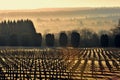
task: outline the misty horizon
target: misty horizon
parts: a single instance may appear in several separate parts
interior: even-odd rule
[[[32,20],[35,26],[37,32],[39,33],[43,33],[43,34],[47,32],[50,33],[48,32],[54,33],[58,33],[62,31],[80,30],[80,29],[84,28],[88,28],[92,29],[97,32],[101,30],[109,30],[113,28],[118,24],[118,20],[120,16],[119,13],[120,13],[120,9],[119,7],[111,8],[87,8],[83,7],[85,8],[55,8],[51,9],[51,8],[46,9],[42,9],[24,10],[16,10],[10,11],[12,10],[6,11],[7,10],[0,11],[0,22],[6,20],[15,20],[28,19]]]

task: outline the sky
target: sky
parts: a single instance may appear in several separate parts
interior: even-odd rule
[[[68,7],[66,8],[73,7],[120,7],[120,0],[0,0],[0,10],[9,10],[24,9],[32,9],[47,8],[63,8]]]

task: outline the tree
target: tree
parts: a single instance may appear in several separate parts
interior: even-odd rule
[[[111,30],[114,36],[115,35],[120,34],[120,20],[119,20],[118,24],[115,28],[111,29]]]
[[[0,36],[0,46],[6,46],[6,40],[4,36]]]
[[[102,37],[100,39],[101,43],[101,46],[104,47],[108,47],[109,41],[108,35],[104,34],[100,36]]]
[[[18,40],[16,35],[11,35],[10,38],[10,46],[18,46]]]
[[[119,47],[120,43],[119,45],[120,38],[119,40],[120,32],[120,20],[119,18],[118,25],[111,29],[112,35],[109,36],[111,36],[110,43],[111,44],[112,42],[112,47]]]
[[[41,35],[37,34],[33,23],[32,21],[27,19],[28,20],[25,20],[21,19],[23,20],[11,21],[10,20],[6,21],[6,20],[1,22],[0,25],[0,43],[1,41],[0,45],[5,46],[39,46],[37,45],[41,46],[41,42],[42,38],[41,40]]]
[[[66,34],[67,33],[62,32],[61,34],[60,32],[59,43],[61,47],[66,47],[68,43],[68,38]]]
[[[21,46],[29,46],[29,42],[28,39],[29,41],[28,36],[24,35],[23,35],[21,41]]]
[[[81,41],[80,47],[94,47],[99,46],[99,39],[98,34],[93,31],[94,30],[87,28],[83,28],[85,29],[81,29],[80,32],[80,39],[81,37],[80,41]]]
[[[120,35],[116,35],[114,40],[115,44],[116,47],[120,47]]]
[[[55,34],[46,34],[46,39],[45,37],[46,43],[46,45],[49,47],[53,47],[54,45],[54,40],[55,42],[54,35]]]
[[[71,43],[73,47],[78,47],[80,43],[80,37],[79,33],[78,33],[74,31],[71,33]]]
[[[41,33],[39,33],[35,35],[34,40],[34,46],[41,46],[42,42],[42,37]]]

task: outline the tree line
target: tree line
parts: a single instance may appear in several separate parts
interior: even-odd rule
[[[16,21],[7,21],[9,22],[4,21],[0,23],[0,46],[36,46],[43,47],[41,46],[56,47],[120,47],[120,20],[118,26],[111,30],[112,33],[107,34],[105,33],[98,34],[93,31],[92,31],[89,29],[83,29],[80,31],[63,32],[61,32],[57,35],[57,34],[48,33],[48,34],[43,35],[40,33],[36,33],[34,25],[32,21],[30,20],[20,20]],[[57,36],[57,38],[55,37]]]
[[[20,20],[14,21],[16,20],[12,21],[8,20],[9,21],[2,21],[0,24],[0,46],[41,46],[41,34],[37,33],[36,32],[33,22],[31,20],[27,19],[28,20]]]
[[[119,26],[117,26],[109,31],[101,31],[101,33],[98,33],[98,34],[93,31],[89,29],[83,29],[80,31],[63,32],[61,32],[57,35],[57,39],[55,39],[56,34],[54,35],[55,34],[51,34],[49,33],[42,37],[46,38],[44,39],[46,44],[46,46],[51,47],[57,46],[64,47],[120,47],[120,19],[118,25]],[[56,40],[58,42],[56,43]],[[58,44],[59,45],[55,45],[57,44]],[[48,36],[49,34],[49,38]]]
[[[59,36],[58,42],[60,47],[68,47],[66,46],[75,47],[80,47],[81,43],[82,45],[81,41],[81,37],[79,33],[74,31],[71,33],[70,37],[71,35],[70,39],[68,38],[69,36],[66,36],[68,35],[64,32],[61,32]],[[85,46],[82,47],[110,47],[112,47],[110,46],[109,46],[110,42],[110,39],[108,35],[106,34],[102,34],[99,38],[97,42],[99,43],[94,42],[94,43],[92,46],[87,46],[87,43]],[[54,47],[55,45],[55,38],[53,34],[46,34],[45,38],[46,46],[50,47]],[[114,46],[112,46],[113,47],[120,47],[120,34],[119,34],[114,37],[114,41],[112,42],[114,42]],[[89,42],[92,42],[89,40],[87,41],[86,39],[86,42],[90,41]],[[70,41],[70,45],[68,45],[69,43],[69,39]],[[94,44],[95,44],[99,44],[95,46]],[[89,43],[88,44],[89,45]]]

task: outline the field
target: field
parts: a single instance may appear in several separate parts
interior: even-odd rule
[[[114,48],[44,48],[46,49],[38,48],[0,48],[0,80],[107,80],[110,78],[114,78],[113,80],[116,78],[120,79],[120,49]]]

